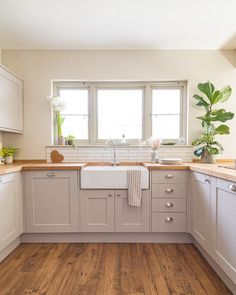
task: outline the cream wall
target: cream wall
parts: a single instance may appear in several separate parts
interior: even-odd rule
[[[0,150],[2,147],[2,133],[0,131]],[[0,65],[1,63],[1,48],[0,50]]]
[[[196,87],[199,82],[210,80],[218,87],[222,87],[226,84],[230,84],[233,89],[233,94],[229,102],[224,107],[236,113],[236,70],[232,62],[234,57],[233,52],[208,51],[190,50],[186,51],[180,50],[91,50],[69,51],[29,50],[2,50],[2,63],[18,75],[24,79],[24,135],[4,134],[3,139],[5,145],[13,145],[22,149],[18,154],[18,158],[29,159],[45,159],[45,146],[51,143],[51,116],[49,104],[46,97],[50,92],[52,79],[115,80],[156,80],[189,79],[189,143],[200,134],[200,123],[194,118],[199,114],[199,110],[194,106],[194,102],[192,98],[193,94],[197,91]],[[225,148],[224,158],[236,158],[236,120],[230,123],[232,130],[231,136],[226,136],[221,138]]]

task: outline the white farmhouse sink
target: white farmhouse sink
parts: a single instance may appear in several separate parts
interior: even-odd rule
[[[127,189],[127,171],[131,169],[137,170],[141,170],[141,189],[149,189],[149,170],[142,166],[89,166],[81,169],[81,188],[84,189]]]

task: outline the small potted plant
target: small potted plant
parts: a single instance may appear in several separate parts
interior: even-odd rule
[[[68,143],[68,145],[73,145],[73,140],[75,140],[75,137],[72,135],[68,135],[66,138],[66,139]]]
[[[2,152],[3,156],[5,159],[5,163],[8,164],[12,164],[13,162],[14,155],[18,149],[13,147],[4,147],[3,149],[2,147]]]
[[[4,157],[4,153],[2,149],[0,149],[0,165],[4,164],[4,160],[5,162]]]

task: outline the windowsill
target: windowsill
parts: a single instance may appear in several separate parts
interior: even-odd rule
[[[72,148],[70,149],[79,148],[102,148],[107,147],[107,148],[111,147],[111,145],[99,144],[94,145],[90,144],[83,144],[74,146],[68,145],[47,145],[46,148]],[[142,146],[133,144],[117,144],[116,147],[119,148],[125,148],[123,149],[132,148],[151,149],[151,146],[145,145]],[[170,148],[193,148],[193,146],[191,145],[181,145],[175,144],[177,145],[161,145],[160,147],[161,149]]]

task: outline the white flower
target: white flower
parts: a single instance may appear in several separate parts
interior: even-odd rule
[[[66,105],[64,101],[58,96],[47,96],[47,97],[50,102],[51,107],[54,111],[59,112],[63,111],[65,109]]]

